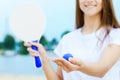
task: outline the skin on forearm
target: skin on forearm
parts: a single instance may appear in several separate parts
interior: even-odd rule
[[[47,80],[60,80],[59,77],[56,73],[54,69],[53,69],[49,59],[47,60],[48,59],[44,60],[43,65],[43,69],[45,73]]]
[[[58,65],[57,74],[58,75],[60,80],[63,80],[62,68],[59,66]]]
[[[108,45],[110,46],[106,47],[101,58],[98,62],[94,63],[83,63],[82,67],[80,68],[80,72],[81,71],[90,75],[91,75],[99,77],[103,77],[108,70],[119,60],[120,56],[120,46],[114,45]]]
[[[80,67],[79,71],[80,71],[89,75],[99,77],[103,77],[108,70],[109,70],[106,65],[104,65],[98,62],[99,63],[85,63]]]

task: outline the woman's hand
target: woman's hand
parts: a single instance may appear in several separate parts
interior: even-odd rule
[[[42,61],[42,67],[45,73],[47,80],[58,80],[62,79],[61,75],[60,78],[56,73],[52,67],[49,57],[47,55],[46,51],[42,45],[37,43],[31,42],[27,42],[29,43],[24,43],[25,46],[28,47],[27,49],[29,52],[31,56],[35,57],[36,56],[40,56]],[[31,46],[36,46],[38,49],[38,51],[32,49]]]
[[[80,59],[69,58],[69,61],[66,60],[62,58],[53,58],[53,61],[59,66],[67,72],[76,71],[80,70],[80,69],[83,65],[82,61],[78,60]]]
[[[43,62],[49,59],[47,55],[47,53],[43,46],[41,44],[33,42],[27,42],[23,44],[25,45],[23,46],[26,46],[28,51],[29,52],[31,56],[35,57],[36,56],[40,56]],[[31,47],[32,45],[37,47],[38,49],[38,51],[32,49]]]

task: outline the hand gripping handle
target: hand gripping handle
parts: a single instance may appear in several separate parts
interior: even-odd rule
[[[35,56],[34,59],[35,57],[35,64],[37,68],[38,68],[42,67],[42,63],[39,56]],[[36,46],[32,45],[31,48],[34,50],[38,51],[38,48]],[[36,40],[32,42],[36,42],[37,44],[38,40]]]

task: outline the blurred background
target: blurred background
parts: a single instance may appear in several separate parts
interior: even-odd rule
[[[49,57],[54,57],[57,55],[54,55],[53,51],[59,42],[63,35],[67,34],[68,33],[73,30],[74,30],[75,20],[75,0],[0,0],[0,79],[3,80],[45,80],[45,76],[43,70],[41,69],[37,69],[35,66],[34,62],[34,58],[30,57],[28,52],[26,51],[26,47],[22,46],[24,42],[20,40],[16,37],[15,36],[10,29],[8,22],[8,19],[10,15],[14,10],[17,6],[28,3],[38,3],[41,7],[45,14],[46,20],[46,28],[44,34],[41,38],[39,42],[44,46],[48,53]],[[113,0],[114,2],[114,7],[116,12],[117,18],[119,21],[120,23],[120,1],[118,0]],[[54,69],[56,69],[56,65],[52,62],[51,62]]]

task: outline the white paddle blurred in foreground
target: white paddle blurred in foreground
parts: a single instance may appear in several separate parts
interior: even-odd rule
[[[12,31],[16,36],[17,37],[21,40],[25,41],[26,42],[31,42],[31,41],[35,42],[39,42],[39,40],[41,37],[45,29],[45,24],[46,24],[44,12],[42,10],[39,5],[35,4],[31,4],[33,3],[29,4],[23,5],[19,7],[10,15],[9,20],[9,24]],[[36,56],[35,59],[36,67],[42,67],[42,63],[39,57],[40,56]],[[36,46],[32,46],[32,49],[37,50],[37,47]]]

